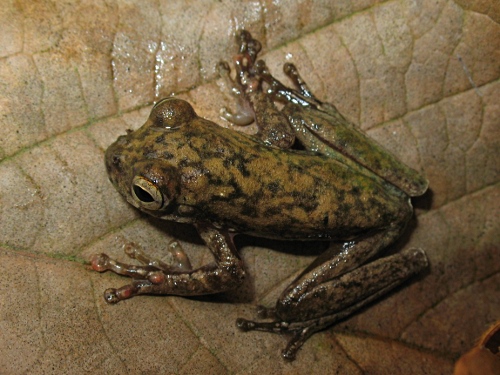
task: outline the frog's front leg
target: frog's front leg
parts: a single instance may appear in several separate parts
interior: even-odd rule
[[[411,276],[417,274],[427,267],[428,263],[425,253],[419,249],[412,249],[362,265],[369,259],[399,236],[405,225],[398,225],[357,242],[346,242],[341,252],[327,253],[323,254],[307,269],[282,293],[274,309],[260,310],[260,317],[273,317],[273,322],[256,322],[238,318],[237,326],[244,331],[253,330],[294,334],[282,354],[285,359],[293,360],[298,350],[311,335],[349,316],[364,306],[385,294]]]
[[[242,262],[229,235],[224,234],[207,225],[197,224],[197,229],[200,235],[214,256],[215,263],[203,266],[195,270],[189,270],[175,269],[157,262],[151,262],[148,258],[141,254],[139,260],[148,265],[140,266],[124,264],[111,259],[105,254],[94,255],[91,259],[92,268],[97,271],[102,272],[110,270],[118,274],[129,276],[135,279],[132,283],[117,289],[107,289],[104,294],[105,300],[109,303],[115,303],[142,294],[177,295],[192,296],[222,292],[237,287],[243,280],[245,273]]]

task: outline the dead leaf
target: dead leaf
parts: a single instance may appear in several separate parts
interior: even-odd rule
[[[483,330],[499,318],[500,148],[500,32],[498,3],[479,1],[293,1],[289,2],[145,1],[7,1],[0,10],[0,240],[3,276],[0,282],[0,368],[7,374],[36,373],[284,373],[337,374],[452,373],[454,360],[470,349]],[[284,251],[275,244],[246,238],[240,241],[250,277],[241,290],[201,299],[138,297],[110,307],[102,299],[103,290],[129,282],[125,278],[92,272],[85,263],[91,253],[104,251],[122,258],[121,246],[128,241],[138,242],[151,254],[161,255],[170,238],[178,237],[196,265],[211,259],[190,227],[157,223],[141,216],[121,198],[108,181],[103,163],[103,150],[127,129],[141,126],[153,101],[175,92],[192,103],[199,114],[219,123],[218,108],[232,103],[217,87],[214,65],[221,59],[230,59],[235,50],[233,33],[244,26],[263,42],[265,58],[273,73],[282,77],[281,65],[292,60],[318,96],[334,104],[347,116],[414,167],[423,170],[430,181],[431,192],[415,202],[417,218],[397,248],[416,246],[425,249],[431,261],[430,271],[354,317],[309,339],[294,363],[286,363],[278,356],[286,341],[278,335],[238,332],[234,324],[236,317],[252,317],[257,303],[271,303],[286,281],[313,259],[296,254],[301,251]]]

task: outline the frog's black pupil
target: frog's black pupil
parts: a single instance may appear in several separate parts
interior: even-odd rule
[[[139,186],[135,185],[134,185],[133,189],[136,196],[140,201],[147,203],[154,202],[154,200],[153,196]]]

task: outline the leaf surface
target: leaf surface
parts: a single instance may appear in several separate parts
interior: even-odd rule
[[[500,317],[500,278],[500,152],[500,7],[494,2],[456,0],[418,1],[232,1],[82,1],[8,1],[0,10],[0,258],[4,274],[0,282],[0,368],[7,373],[145,373],[214,374],[283,373],[338,374],[451,373],[454,360],[471,348],[484,329]],[[161,257],[171,238],[178,238],[196,266],[212,260],[191,228],[145,218],[123,200],[108,181],[102,153],[118,136],[143,124],[154,101],[174,93],[191,102],[200,115],[227,127],[218,117],[220,107],[234,105],[229,96],[219,90],[215,67],[219,60],[230,60],[236,48],[233,34],[243,26],[263,43],[263,56],[274,75],[283,78],[282,63],[292,60],[317,96],[336,105],[342,113],[414,168],[422,170],[430,182],[430,192],[415,201],[416,218],[395,248],[420,247],[428,253],[431,270],[350,319],[310,338],[293,363],[284,363],[279,355],[287,340],[277,335],[239,332],[233,323],[237,317],[253,318],[256,304],[271,304],[289,280],[314,258],[301,255],[302,245],[274,243],[243,237],[238,243],[250,277],[239,291],[198,299],[171,297],[137,297],[112,307],[103,301],[102,291],[128,283],[126,278],[91,271],[87,264],[89,255],[100,251],[125,260],[121,246],[131,240],[142,245],[147,253]]]

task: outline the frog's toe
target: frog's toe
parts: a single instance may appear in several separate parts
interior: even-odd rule
[[[130,259],[135,259],[142,263],[146,267],[135,267],[136,269],[141,268],[146,272],[151,271],[162,271],[166,272],[177,271],[188,271],[192,269],[189,258],[177,241],[171,241],[168,246],[167,251],[167,257],[168,261],[164,262],[158,259],[146,255],[138,245],[134,243],[129,243],[124,246],[124,251]],[[141,272],[140,276],[147,276],[150,274]],[[128,266],[131,268],[135,266]]]
[[[257,322],[241,318],[237,318],[236,325],[242,332],[255,331],[259,331],[283,334],[284,333],[292,333],[293,335],[288,342],[287,345],[281,354],[283,358],[288,361],[293,361],[295,358],[298,351],[302,346],[314,333],[323,328],[322,326],[317,324],[317,321],[298,323],[289,323],[281,321],[265,322]]]
[[[258,305],[257,308],[257,317],[260,319],[277,319],[276,313],[276,309],[274,308],[269,308],[262,305]]]
[[[269,332],[276,333],[282,333],[288,331],[288,324],[285,322],[276,321],[272,322],[258,322],[241,318],[236,319],[236,325],[241,331],[246,332],[254,330],[259,331]]]
[[[147,281],[141,280],[143,281],[139,281],[120,287],[119,289],[111,288],[106,289],[104,293],[104,297],[105,301],[109,304],[115,304],[123,300],[128,299],[140,293],[142,286],[147,287],[151,284]]]
[[[159,285],[165,283],[166,279],[166,275],[163,271],[159,270],[161,271],[153,271],[148,273],[147,278],[152,284]]]
[[[220,109],[220,116],[227,121],[234,125],[241,126],[246,126],[254,122],[254,116],[253,112],[247,110],[241,106],[240,106],[237,113],[232,112],[225,107]]]
[[[298,351],[312,334],[317,332],[308,328],[304,328],[304,329],[297,331],[287,344],[287,345],[281,354],[283,358],[287,361],[291,361],[295,360]]]
[[[109,262],[110,258],[106,254],[102,253],[98,254],[94,254],[90,257],[90,261],[92,269],[98,272],[104,272],[108,270],[109,268]]]
[[[192,270],[192,266],[190,260],[188,256],[184,251],[181,245],[178,241],[174,240],[169,243],[168,248],[168,252],[172,258],[172,266],[180,271],[188,271]],[[165,269],[161,269],[168,272],[169,268]]]
[[[253,321],[248,320],[241,318],[239,318],[236,320],[236,324],[237,328],[244,332],[247,332],[255,329],[255,322]]]
[[[237,38],[240,45],[240,53],[248,53],[254,61],[262,48],[261,44],[258,40],[254,39],[248,31],[244,30],[239,30],[241,31],[237,34]]]
[[[104,293],[104,297],[105,301],[109,304],[115,304],[120,301],[120,298],[118,297],[116,292],[117,290],[113,288],[108,288]]]
[[[224,77],[229,76],[230,72],[230,67],[228,62],[226,61],[220,61],[216,66],[217,71],[219,75],[219,76]]]

